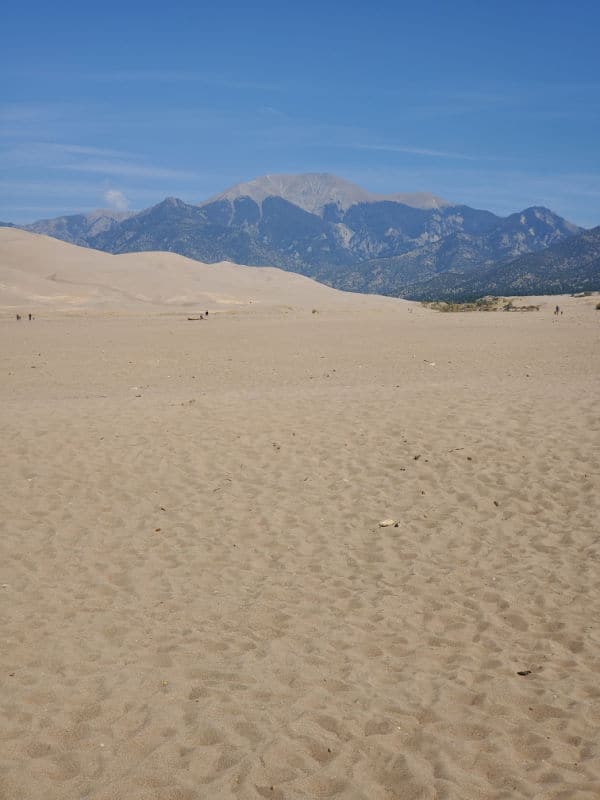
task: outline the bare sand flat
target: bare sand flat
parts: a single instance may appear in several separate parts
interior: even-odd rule
[[[241,302],[202,322],[188,322],[185,313],[139,314],[104,315],[82,302],[76,315],[58,314],[40,300],[34,322],[14,321],[14,291],[1,316],[0,460],[0,799],[18,800],[203,800],[207,798],[481,799],[594,800],[600,797],[599,330],[598,298],[559,299],[565,315],[553,317],[554,298],[542,299],[539,313],[438,314],[404,302],[345,296],[311,314],[321,288],[283,309],[284,291],[256,310],[232,286],[230,297]],[[388,517],[399,526],[378,527]]]

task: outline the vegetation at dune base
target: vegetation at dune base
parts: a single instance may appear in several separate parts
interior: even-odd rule
[[[470,312],[474,311],[487,312],[505,311],[506,312],[520,312],[539,311],[540,305],[525,305],[519,306],[514,304],[513,300],[502,297],[494,296],[486,296],[471,302],[453,302],[439,301],[423,302],[422,305],[431,309],[446,313]]]

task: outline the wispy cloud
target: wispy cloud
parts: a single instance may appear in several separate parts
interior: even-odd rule
[[[147,179],[197,179],[195,172],[146,163],[139,154],[84,144],[36,142],[32,141],[5,148],[0,154],[0,165],[9,168],[41,168],[56,171],[113,175]]]
[[[129,152],[124,151],[91,146],[86,146],[74,144],[42,144],[41,146],[46,148],[52,152],[86,156],[112,157],[119,158],[128,157],[126,158],[139,157]]]
[[[10,206],[0,217],[18,221],[30,221],[33,215],[71,212],[75,209],[80,211],[109,206],[117,210],[148,206],[167,195],[195,198],[203,179],[196,172],[159,163],[138,153],[102,146],[93,141],[40,141],[34,139],[20,141],[0,148],[0,166],[4,179],[0,184],[0,193],[6,199],[11,198]],[[44,207],[39,203],[41,197],[48,201]]]
[[[71,157],[77,158],[82,157],[96,157],[110,159],[135,159],[140,157],[132,153],[108,148],[67,143],[60,143],[37,141],[29,141],[10,146],[3,150],[0,154],[0,163],[10,167],[27,166],[45,166],[52,165],[58,158]]]
[[[377,151],[395,153],[401,153],[429,157],[473,161],[478,161],[485,157],[471,155],[467,154],[435,149],[424,148],[400,144],[371,144],[355,143],[353,144],[342,144],[341,147],[358,150]]]
[[[88,173],[143,178],[173,178],[182,180],[196,179],[197,175],[191,171],[167,168],[115,160],[86,160],[73,163],[51,164],[51,169]]]
[[[190,70],[158,69],[131,69],[127,70],[110,70],[95,72],[77,73],[76,78],[102,83],[124,82],[179,83],[195,83],[225,89],[245,91],[259,91],[276,92],[283,91],[285,87],[274,82],[249,80],[248,78],[225,74],[220,74]],[[19,71],[18,75],[30,78],[52,78],[62,80],[73,78],[73,74],[60,71],[56,71],[40,73],[36,71]]]
[[[182,82],[198,83],[221,88],[245,91],[249,90],[258,91],[280,91],[282,87],[272,83],[255,81],[223,75],[190,71],[172,70],[128,70],[124,71],[107,72],[96,76],[101,80],[117,81]]]

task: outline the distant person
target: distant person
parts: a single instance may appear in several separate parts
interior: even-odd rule
[[[555,310],[555,315],[558,316],[560,312],[560,308],[559,305],[556,305]]]
[[[205,316],[208,317],[209,313],[208,309],[205,313]]]
[[[20,321],[21,317],[21,315],[17,313],[16,316],[16,320],[19,321]]]
[[[31,313],[29,313],[28,316],[29,321],[32,321],[33,318]]]

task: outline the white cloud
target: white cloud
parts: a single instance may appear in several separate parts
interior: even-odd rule
[[[104,200],[109,207],[118,211],[126,211],[129,207],[129,202],[125,195],[119,190],[113,189],[109,189],[104,192]]]

